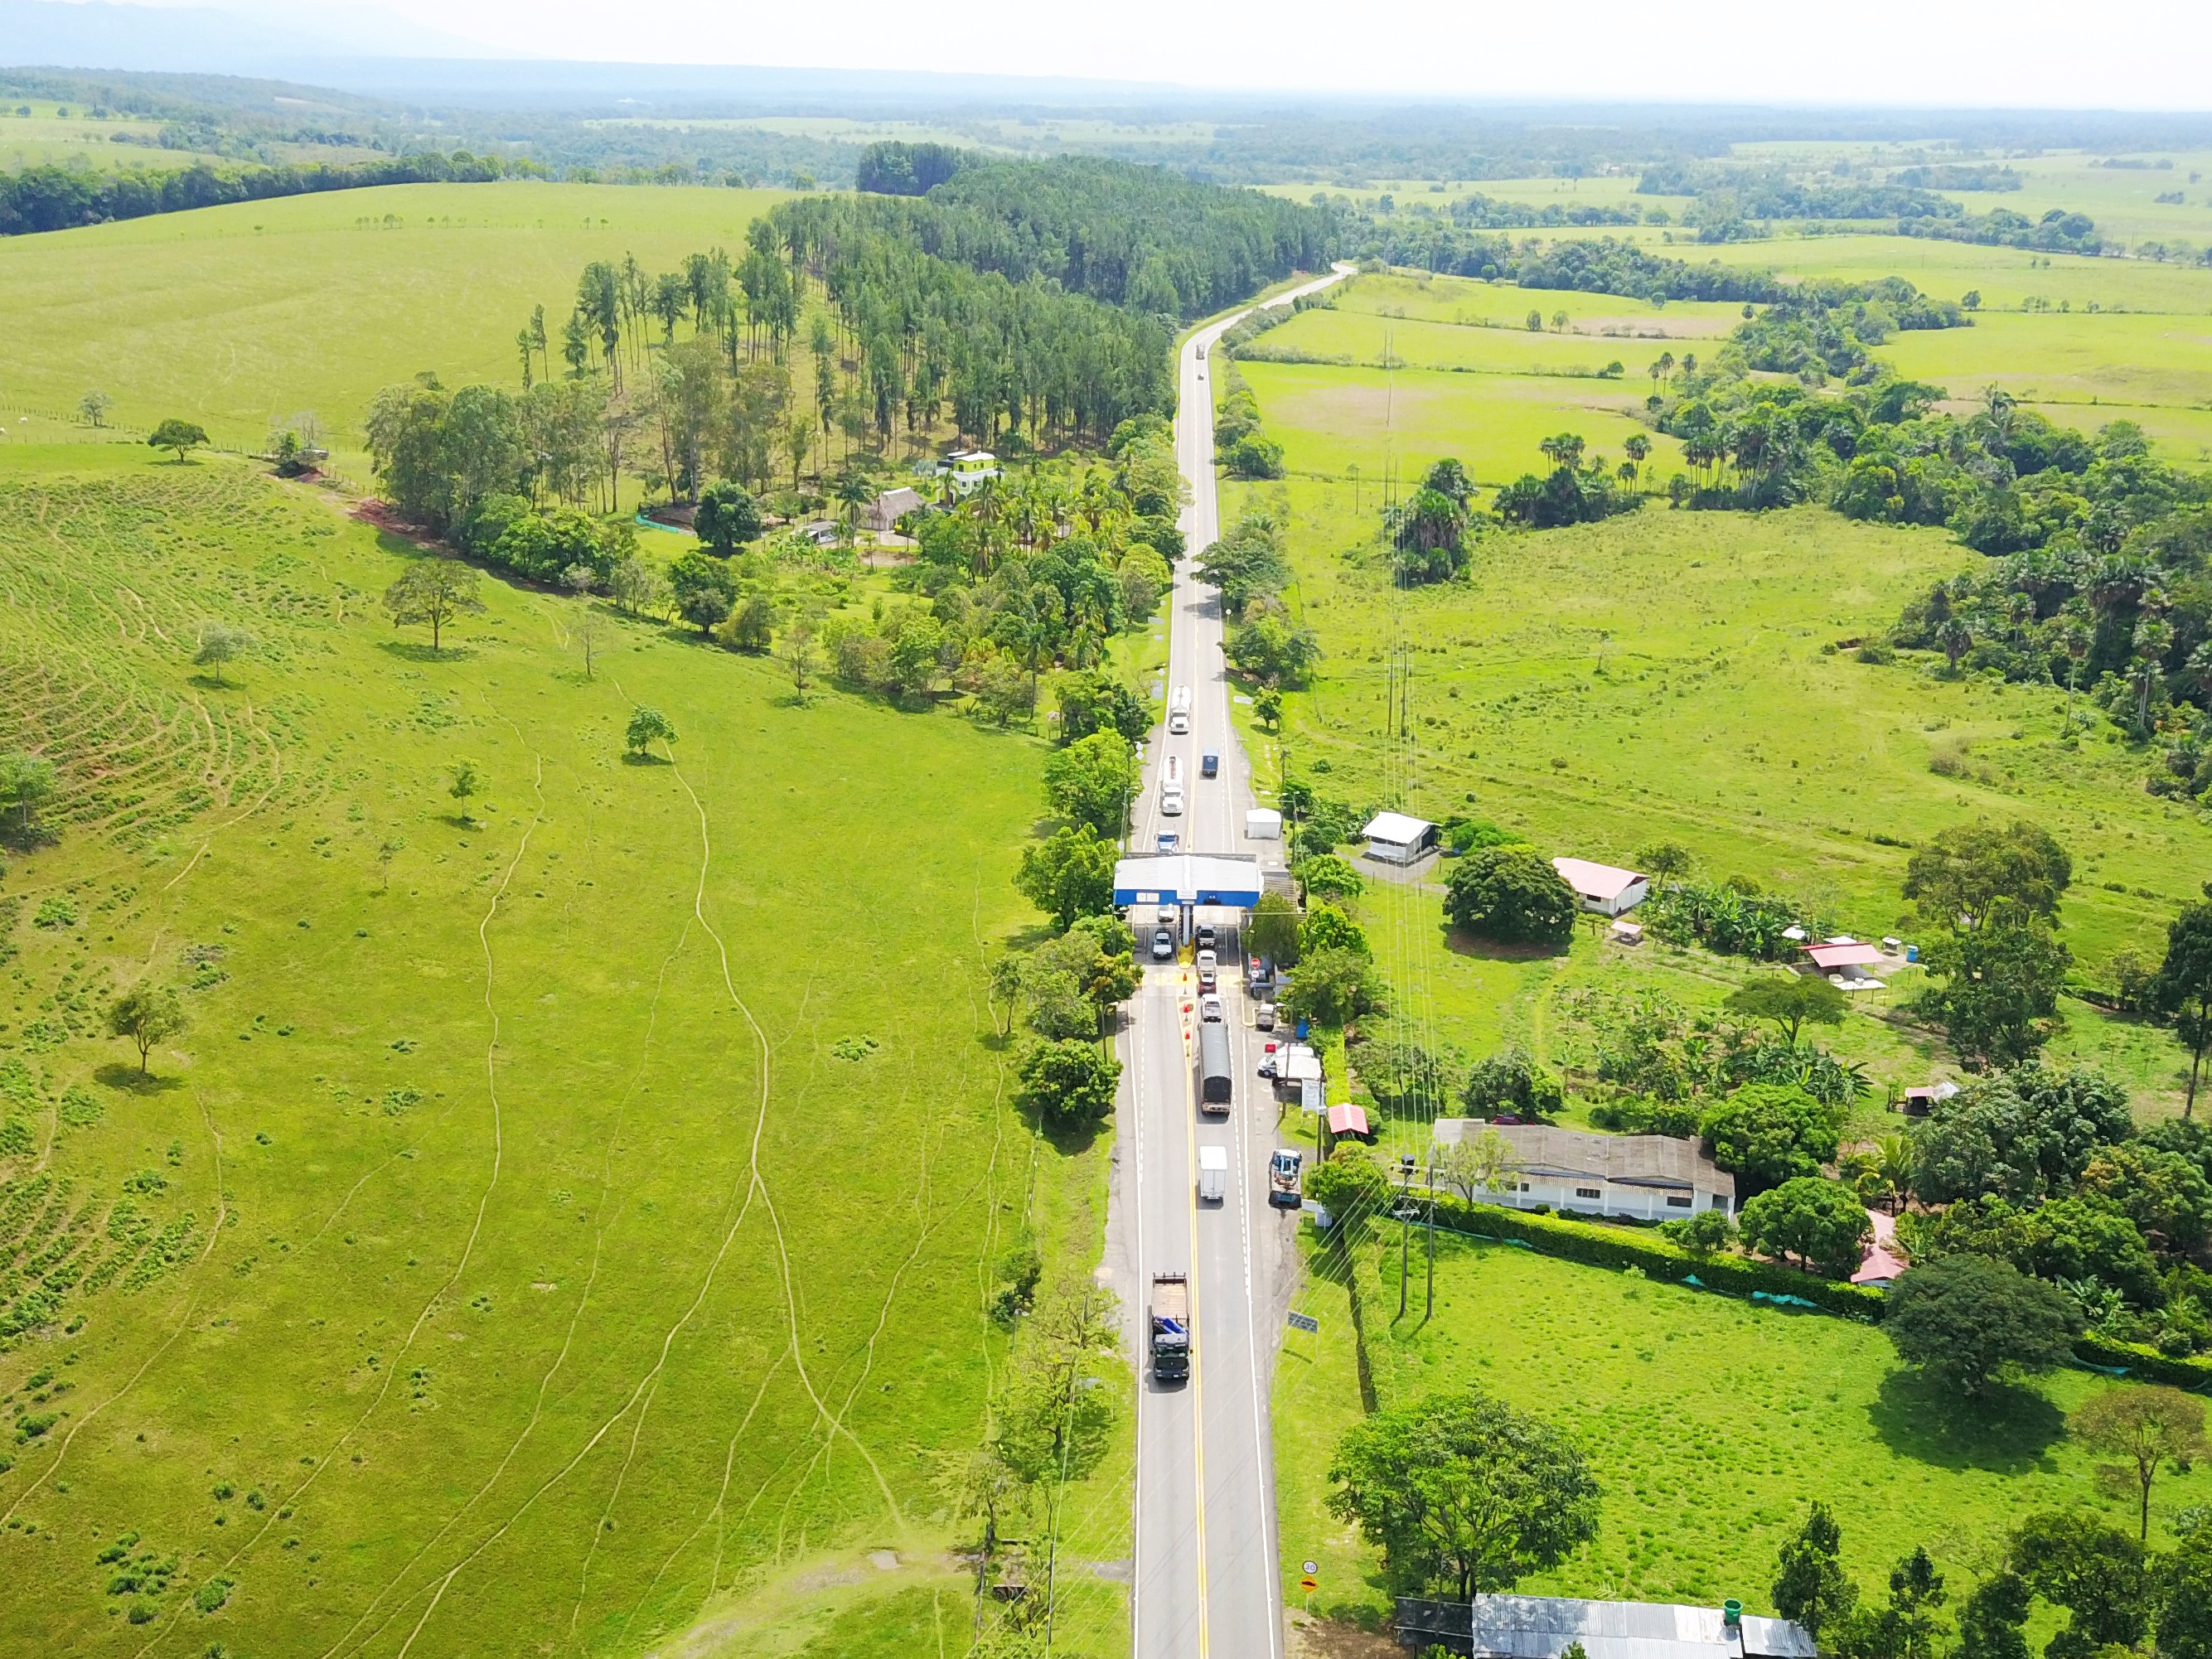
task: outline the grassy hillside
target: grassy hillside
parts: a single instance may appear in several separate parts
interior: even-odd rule
[[[259,446],[271,421],[313,410],[344,465],[365,477],[360,420],[376,389],[427,368],[453,386],[476,380],[520,382],[513,338],[536,304],[545,305],[556,337],[585,263],[632,252],[652,271],[714,245],[733,249],[775,193],[505,182],[496,184],[399,185],[251,203],[0,241],[0,281],[21,313],[40,318],[0,364],[0,408],[15,410],[11,440],[52,438],[88,388],[116,398],[115,422],[143,429],[171,414],[199,421],[222,446]]]
[[[1765,1613],[1778,1548],[1815,1498],[1831,1504],[1843,1524],[1844,1566],[1874,1594],[1897,1559],[1924,1543],[1943,1569],[1965,1576],[1984,1565],[2010,1525],[2033,1509],[2086,1505],[2128,1527],[2134,1512],[2096,1480],[2090,1453],[2064,1436],[2063,1413],[2112,1382],[2070,1371],[2006,1392],[1981,1413],[1960,1411],[1900,1366],[1880,1330],[1838,1319],[1796,1314],[1438,1235],[1436,1315],[1425,1320],[1420,1238],[1414,1237],[1408,1315],[1398,1319],[1398,1242],[1393,1237],[1358,1252],[1367,1347],[1376,1404],[1389,1409],[1435,1389],[1478,1385],[1566,1429],[1583,1449],[1603,1489],[1599,1537],[1567,1565],[1524,1582],[1527,1591],[1715,1604],[1730,1595]],[[1310,1557],[1322,1565],[1316,1610],[1371,1620],[1389,1607],[1375,1553],[1325,1510],[1328,1450],[1358,1414],[1360,1390],[1345,1287],[1325,1275],[1310,1280],[1308,1308],[1322,1320],[1320,1338],[1291,1337],[1275,1388],[1285,1576]],[[2166,1544],[2164,1521],[2185,1507],[2212,1501],[2212,1473],[2200,1467],[2154,1489],[2152,1542]]]
[[[1001,1253],[1033,1224],[1051,1262],[1088,1263],[1103,1218],[1103,1147],[1065,1155],[1031,1138],[1013,1108],[984,998],[983,954],[1027,917],[1007,880],[1036,809],[1037,754],[1026,741],[821,693],[798,706],[777,667],[603,615],[595,678],[583,670],[580,605],[491,584],[441,657],[391,629],[374,599],[413,553],[226,460],[159,465],[140,447],[14,453],[0,481],[0,750],[34,737],[61,764],[52,845],[9,857],[0,893],[0,1083],[7,1089],[0,1233],[44,1280],[0,1279],[7,1320],[46,1293],[45,1329],[0,1345],[0,1648],[93,1652],[633,1650],[698,1625],[696,1651],[848,1650],[855,1620],[884,1651],[937,1651],[968,1628],[968,1601],[946,1565],[943,1456],[973,1446],[1006,1342],[983,1315]],[[182,986],[190,1028],[156,1046],[149,1079],[100,1024],[114,990],[143,982]],[[243,624],[258,643],[221,685],[189,661],[203,618]],[[1073,1499],[1087,1557],[1112,1559],[1127,1507],[1109,1472],[1097,1500]],[[640,702],[674,720],[676,764],[625,761],[622,728]],[[1112,1650],[1119,1595],[1104,1584],[1094,1638]],[[464,759],[485,780],[465,803],[447,791]]]

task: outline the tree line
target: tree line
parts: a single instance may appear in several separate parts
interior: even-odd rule
[[[395,184],[489,181],[509,177],[544,177],[545,170],[527,160],[455,152],[422,151],[368,162],[216,166],[204,163],[173,171],[131,169],[112,173],[76,173],[55,166],[37,167],[0,177],[0,234],[24,234],[240,202]]]

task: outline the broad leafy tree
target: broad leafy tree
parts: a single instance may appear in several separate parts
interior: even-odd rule
[[[252,637],[244,630],[224,622],[210,620],[200,625],[193,661],[196,665],[211,668],[216,685],[224,685],[223,668],[240,657],[252,647]]]
[[[56,793],[56,771],[51,760],[20,750],[0,755],[0,809],[15,815],[14,832],[18,840],[27,843],[33,838],[39,808]]]
[[[1471,1066],[1460,1097],[1472,1115],[1489,1118],[1504,1113],[1535,1121],[1557,1115],[1565,1104],[1565,1091],[1558,1079],[1538,1064],[1526,1050],[1516,1045],[1484,1058]]]
[[[2138,1542],[2147,1543],[2149,1500],[2156,1477],[2164,1468],[2185,1470],[2206,1453],[2205,1407],[2201,1400],[2169,1386],[2131,1384],[2108,1389],[2086,1401],[2069,1416],[2069,1430],[2075,1438],[2116,1462],[2098,1471],[2110,1484],[2127,1489],[2138,1503]]]
[[[1087,825],[1109,842],[1119,840],[1138,784],[1137,763],[1130,743],[1117,732],[1098,731],[1045,757],[1042,777],[1048,799],[1055,810],[1078,823]]]
[[[1946,930],[1971,931],[1993,921],[2005,907],[2052,920],[2072,875],[2070,858],[2047,831],[2022,819],[2001,827],[1983,821],[1940,831],[1910,859],[1903,891],[1930,924]]]
[[[1739,1089],[1706,1110],[1698,1127],[1705,1147],[1720,1168],[1738,1175],[1755,1192],[1796,1177],[1814,1176],[1837,1156],[1841,1125],[1839,1114],[1792,1085],[1753,1084]]]
[[[120,995],[109,1008],[108,1026],[111,1035],[130,1040],[141,1055],[141,1077],[149,1074],[150,1049],[186,1029],[187,1017],[177,993],[168,987],[139,986]]]
[[[1968,1399],[1984,1395],[1992,1382],[2010,1370],[2041,1371],[2065,1363],[2082,1322],[2070,1300],[2053,1287],[2024,1275],[2008,1263],[1972,1255],[1956,1255],[1911,1268],[1893,1285],[1881,1328],[1902,1358]]]
[[[1292,1015],[1326,1027],[1343,1028],[1366,1014],[1384,1012],[1388,994],[1381,975],[1367,955],[1339,946],[1302,956],[1293,981],[1283,997],[1284,1006]]]
[[[480,580],[475,568],[448,559],[426,559],[412,565],[386,589],[382,601],[395,626],[427,626],[431,629],[434,656],[441,649],[442,631],[463,614],[482,614],[487,608],[479,595]]]
[[[2034,914],[2009,915],[2001,908],[1997,919],[1984,926],[1934,940],[1922,954],[1929,972],[1941,981],[1922,994],[1920,1009],[1942,1029],[1960,1057],[1977,1066],[2014,1066],[2033,1059],[2057,1027],[2057,1004],[2072,956],[2047,919]]]
[[[1597,1532],[1599,1487],[1580,1452],[1560,1431],[1475,1389],[1462,1392],[1442,1391],[1358,1423],[1340,1438],[1329,1470],[1331,1511],[1382,1548],[1393,1584],[1409,1593],[1437,1592],[1463,1601],[1475,1595],[1508,1589],[1527,1574],[1555,1566]]]
[[[1320,854],[1302,860],[1292,872],[1308,896],[1339,902],[1356,897],[1364,890],[1364,879],[1350,861],[1335,854]]]
[[[2116,1644],[2123,1649],[2135,1646],[2148,1634],[2155,1599],[2153,1568],[2142,1545],[2084,1510],[2042,1512],[2027,1517],[2012,1534],[2008,1565],[2039,1597],[2068,1611],[2070,1619],[2045,1650],[2057,1659],[2081,1659]]]
[[[1103,731],[1114,732],[1131,743],[1143,738],[1152,723],[1151,712],[1139,694],[1115,677],[1100,670],[1073,671],[1060,677],[1054,686],[1060,717],[1057,736],[1066,744]]]
[[[1453,923],[1479,936],[1506,943],[1560,945],[1570,939],[1579,906],[1576,894],[1543,855],[1526,844],[1480,848],[1454,863],[1446,878],[1445,912]]]
[[[181,465],[192,449],[208,444],[210,441],[205,429],[196,423],[173,417],[162,420],[148,437],[149,447],[169,450],[175,463]]]
[[[1858,1266],[1872,1225],[1857,1196],[1843,1183],[1814,1175],[1795,1177],[1752,1199],[1742,1209],[1738,1230],[1747,1248],[1796,1262],[1832,1277],[1845,1277]]]
[[[1279,892],[1264,891],[1260,896],[1246,930],[1246,940],[1250,952],[1280,966],[1294,966],[1298,957],[1299,917],[1290,900]]]
[[[649,756],[652,744],[659,741],[665,747],[672,745],[679,736],[673,724],[661,711],[651,707],[641,705],[635,708],[626,727],[625,740],[629,751],[641,757]]]
[[[1095,1041],[1059,1040],[1039,1042],[1023,1056],[1018,1073],[1023,1096],[1047,1122],[1061,1128],[1085,1127],[1102,1122],[1112,1113],[1121,1069],[1120,1062],[1103,1053]]]
[[[1776,1024],[1791,1047],[1796,1046],[1802,1029],[1807,1024],[1840,1025],[1849,1007],[1847,996],[1824,976],[1800,974],[1767,975],[1747,983],[1731,994],[1723,1004],[1728,1011],[1748,1019],[1768,1019]]]
[[[701,492],[694,525],[702,545],[726,557],[738,548],[759,538],[764,527],[763,515],[757,499],[740,484],[726,480],[709,485]]]
[[[1106,914],[1114,908],[1114,870],[1117,854],[1116,844],[1100,836],[1087,822],[1061,828],[1044,841],[1024,848],[1014,881],[1018,890],[1040,909],[1050,914],[1063,930],[1081,916]]]

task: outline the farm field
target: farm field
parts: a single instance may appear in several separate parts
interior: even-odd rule
[[[1424,1322],[1421,1237],[1413,1237],[1409,1313],[1397,1319],[1397,1239],[1392,1235],[1357,1249],[1375,1402],[1387,1410],[1434,1389],[1479,1385],[1571,1432],[1603,1488],[1599,1537],[1567,1565],[1523,1582],[1526,1592],[1716,1604],[1729,1595],[1765,1613],[1778,1547],[1814,1498],[1828,1502],[1842,1522],[1844,1565],[1863,1586],[1878,1586],[1896,1559],[1924,1543],[1944,1570],[1965,1576],[1984,1566],[2008,1527],[2035,1509],[2085,1505],[2130,1525],[2133,1510],[2100,1488],[2087,1453],[2064,1437],[2063,1413],[2112,1382],[2081,1371],[2064,1371],[2011,1390],[1982,1419],[1956,1411],[1901,1365],[1879,1329],[1833,1317],[1798,1315],[1438,1233],[1436,1316]],[[1319,1338],[1292,1334],[1279,1366],[1275,1392],[1282,1553],[1287,1579],[1307,1558],[1322,1565],[1315,1612],[1372,1624],[1389,1608],[1375,1554],[1324,1509],[1330,1449],[1359,1413],[1361,1395],[1346,1291],[1340,1275],[1316,1261],[1304,1307],[1322,1321]],[[2212,1500],[2212,1472],[2164,1479],[2153,1495],[2152,1541],[2179,1509]]]
[[[1540,465],[1539,441],[1562,430],[1579,430],[1595,450],[1618,453],[1626,438],[1646,429],[1624,411],[1641,398],[1624,383],[1554,376],[1480,375],[1409,368],[1387,376],[1377,369],[1261,362],[1240,362],[1239,369],[1260,401],[1269,436],[1282,443],[1289,471],[1310,477],[1345,481],[1356,466],[1370,501],[1389,456],[1439,455],[1455,453],[1484,486],[1502,484]],[[1663,474],[1680,465],[1674,440],[1654,436],[1653,458]]]
[[[138,447],[88,445],[0,452],[0,750],[34,736],[60,763],[52,847],[9,856],[0,893],[0,1227],[21,1255],[61,1250],[49,1335],[0,1347],[2,1649],[94,1654],[646,1650],[689,1632],[688,1653],[933,1653],[969,1626],[943,1475],[975,1444],[1007,1341],[986,1316],[1002,1254],[1033,1231],[1054,1273],[1087,1271],[1103,1220],[1105,1144],[1056,1151],[1024,1127],[986,1006],[985,955],[1031,918],[1008,881],[1036,811],[1039,752],[1030,741],[820,692],[799,706],[780,667],[597,612],[597,665],[586,673],[581,605],[491,582],[439,655],[390,628],[374,598],[416,554],[225,457],[177,467]],[[180,986],[191,1025],[153,1050],[149,1079],[100,1025],[114,991],[140,982]],[[1069,1549],[1106,1563],[1127,1553],[1127,1493],[1113,1460],[1067,1503]],[[1071,1651],[1121,1650],[1121,1590],[1102,1577],[1060,1628]],[[242,624],[256,642],[220,684],[188,659],[204,618]],[[625,762],[623,727],[641,702],[673,720],[675,763]],[[447,789],[463,760],[483,779],[466,801]]]
[[[1864,665],[1822,647],[1886,628],[1909,594],[1973,562],[1943,532],[1859,526],[1814,507],[1758,516],[1677,514],[1658,506],[1600,525],[1477,542],[1470,581],[1404,596],[1405,633],[1415,646],[1414,714],[1424,740],[1408,806],[1431,817],[1468,811],[1525,831],[1549,851],[1620,862],[1656,839],[1680,842],[1711,878],[1741,873],[1813,904],[1838,928],[1875,938],[1899,927],[1905,848],[1948,822],[2026,815],[2050,827],[2076,860],[2063,920],[2081,968],[2092,975],[2116,948],[2156,954],[2169,916],[2212,866],[2212,825],[2142,793],[2143,757],[2099,738],[2059,750],[2060,695],[2021,686],[1933,680],[1911,664]],[[1282,524],[1297,580],[1291,602],[1328,653],[1313,688],[1287,695],[1281,737],[1247,730],[1255,754],[1356,805],[1382,799],[1387,787],[1379,757],[1392,589],[1372,547],[1372,488],[1354,517],[1349,483],[1294,477],[1283,483],[1224,485],[1224,516],[1264,509]],[[1477,1054],[1510,1036],[1541,1047],[1541,997],[1555,964],[1451,950],[1439,937],[1431,959],[1442,1033]],[[2183,1054],[2171,1036],[2076,1009],[2070,1044],[2136,1079],[2147,1109],[2172,1109]],[[1866,1034],[1875,1076],[1909,1083],[1927,1058],[1879,1030]],[[1946,779],[1928,769],[1936,743],[1965,744],[1969,775]],[[1409,479],[1444,451],[1407,445],[1402,459]],[[1739,982],[1746,964],[1696,964]],[[1271,433],[1290,434],[1261,389]]]
[[[316,412],[341,468],[367,477],[360,421],[377,389],[420,371],[434,371],[449,386],[478,380],[520,382],[513,337],[537,304],[545,305],[556,334],[585,263],[634,252],[650,271],[669,268],[690,252],[741,246],[746,225],[777,197],[770,192],[513,182],[398,185],[247,203],[0,241],[0,282],[15,307],[44,320],[17,340],[0,369],[0,410],[14,410],[9,441],[58,437],[86,391],[97,386],[116,398],[115,422],[141,430],[173,414],[199,421],[220,446],[259,447],[270,424],[304,409]]]

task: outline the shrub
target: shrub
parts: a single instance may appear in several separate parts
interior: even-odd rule
[[[1493,1116],[1501,1111],[1537,1120],[1558,1114],[1564,1104],[1564,1090],[1559,1079],[1536,1064],[1525,1050],[1515,1046],[1474,1064],[1462,1091],[1462,1098],[1474,1116]]]

